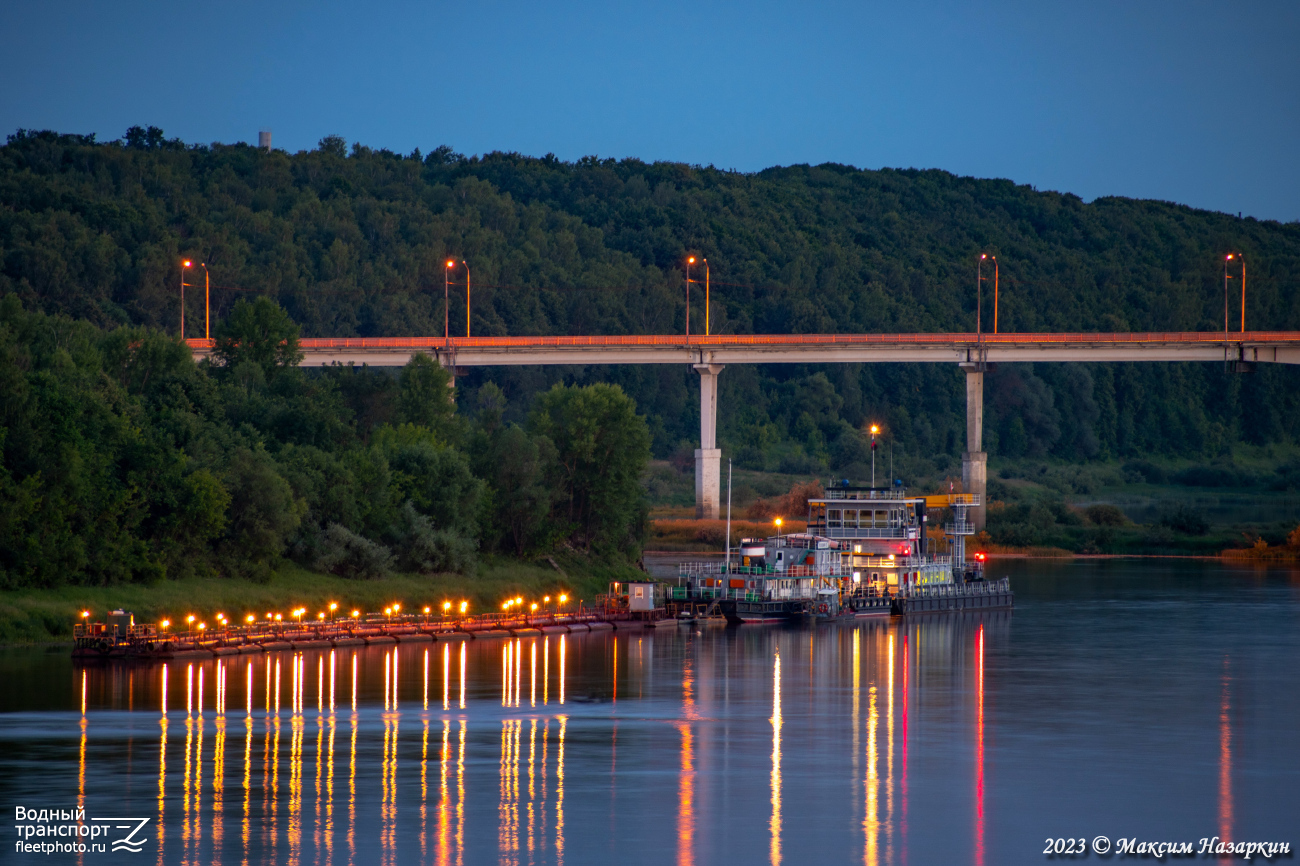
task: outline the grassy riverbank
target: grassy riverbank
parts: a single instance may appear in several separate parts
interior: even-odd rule
[[[81,610],[90,610],[100,620],[108,610],[120,608],[134,612],[137,622],[153,622],[167,617],[177,621],[190,614],[209,619],[219,611],[236,620],[246,612],[287,611],[299,606],[308,608],[310,617],[333,601],[345,610],[377,611],[397,601],[407,611],[416,611],[427,605],[437,608],[444,601],[469,601],[473,612],[495,609],[503,599],[517,594],[531,598],[565,591],[575,598],[589,600],[606,589],[608,582],[641,574],[632,564],[598,564],[582,556],[554,556],[558,569],[544,559],[540,564],[487,558],[473,578],[452,574],[425,576],[400,573],[375,581],[349,580],[286,565],[266,584],[227,578],[199,578],[99,587],[68,586],[49,588],[0,591],[0,644],[38,643],[68,638]]]

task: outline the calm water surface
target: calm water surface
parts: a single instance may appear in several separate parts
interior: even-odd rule
[[[1015,612],[942,616],[838,626],[663,629],[516,640],[327,650],[191,663],[81,668],[63,649],[0,652],[0,809],[85,807],[88,815],[149,817],[142,853],[17,854],[8,828],[0,857],[6,862],[382,864],[997,864],[1041,863],[1047,837],[1124,837],[1175,842],[1210,836],[1300,844],[1300,571],[1233,569],[1206,563],[1079,562],[1064,564],[997,564],[1019,593]]]

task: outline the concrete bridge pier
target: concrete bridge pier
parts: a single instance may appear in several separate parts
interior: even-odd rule
[[[700,448],[695,450],[696,518],[718,519],[720,514],[720,450],[716,446],[717,378],[725,365],[706,363],[692,365],[700,375]]]
[[[967,418],[967,449],[962,458],[962,479],[964,492],[980,494],[980,506],[969,509],[969,519],[977,532],[985,528],[986,515],[987,455],[982,449],[983,388],[986,363],[961,363],[961,367],[966,373]]]

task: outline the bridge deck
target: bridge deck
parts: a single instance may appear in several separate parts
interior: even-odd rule
[[[405,364],[414,353],[425,352],[457,366],[548,364],[782,363],[907,362],[957,363],[982,359],[991,362],[1058,361],[1208,361],[1241,360],[1269,363],[1300,363],[1300,331],[1253,331],[1249,332],[1046,333],[985,334],[961,333],[932,334],[692,335],[534,336],[460,337],[302,338],[303,366],[315,366],[349,362],[385,366]],[[197,357],[211,353],[213,340],[187,340]]]

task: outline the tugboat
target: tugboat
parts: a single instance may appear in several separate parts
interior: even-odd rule
[[[709,610],[736,624],[766,623],[808,619],[824,621],[969,609],[1010,608],[1014,602],[1008,579],[986,580],[982,554],[967,562],[964,541],[975,531],[966,518],[966,509],[979,505],[979,494],[954,493],[910,498],[899,481],[889,488],[851,486],[847,480],[826,487],[822,498],[810,499],[807,532],[741,540],[738,561],[712,562],[682,563],[668,601],[681,610]],[[942,554],[928,550],[927,519],[937,509],[949,509],[953,518],[941,528],[948,552]]]

